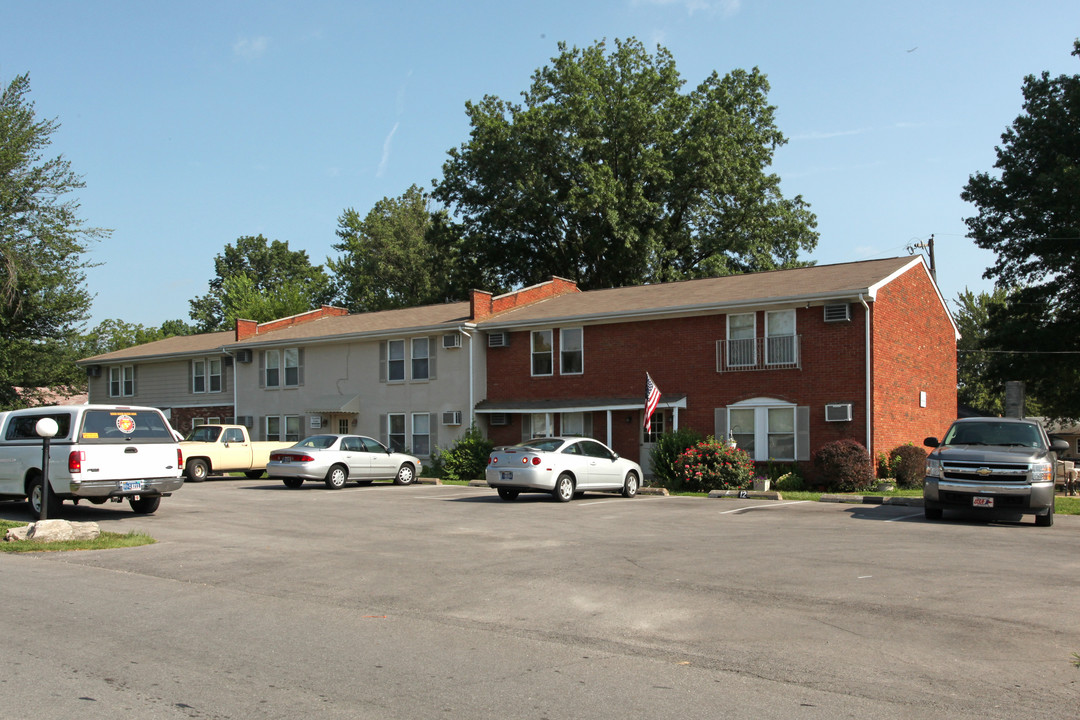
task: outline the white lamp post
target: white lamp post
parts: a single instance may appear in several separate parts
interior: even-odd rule
[[[40,503],[39,520],[47,520],[48,499],[51,488],[49,477],[50,443],[52,438],[58,433],[58,424],[53,418],[43,418],[36,423],[35,431],[43,440],[42,477],[40,492]]]

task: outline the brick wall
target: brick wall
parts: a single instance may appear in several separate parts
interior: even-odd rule
[[[196,418],[204,419],[211,418],[216,418],[223,423],[230,422],[234,417],[234,409],[232,405],[221,405],[208,407],[186,408],[171,408],[170,424],[175,429],[185,435],[193,428],[192,420]]]
[[[874,443],[876,451],[887,451],[909,442],[920,445],[926,436],[941,436],[956,417],[957,407],[956,379],[957,371],[955,331],[925,270],[919,266],[881,288],[875,304],[872,324],[874,355],[874,388],[873,401],[875,412]],[[926,392],[926,407],[920,407],[920,392]]]
[[[801,369],[716,372],[716,342],[726,337],[725,314],[584,326],[584,374],[565,376],[559,374],[559,332],[553,332],[555,374],[547,377],[530,377],[530,332],[511,332],[508,347],[487,349],[487,400],[494,401],[640,397],[644,405],[646,371],[665,395],[687,394],[687,408],[679,410],[679,424],[707,434],[714,433],[714,409],[757,397],[768,397],[810,408],[810,439],[812,449],[835,439],[852,438],[866,446],[866,309],[852,302],[850,321],[825,323],[822,306],[796,307],[796,333],[801,336]],[[873,445],[879,451],[945,431],[956,410],[955,335],[925,271],[919,266],[884,287],[872,307],[874,402]],[[630,457],[638,456],[640,413],[629,424],[621,411],[614,416],[615,451]],[[490,437],[498,443],[518,442],[522,436],[518,417],[511,416],[511,426],[490,429]],[[851,403],[852,421],[826,422],[824,406],[833,403]],[[595,413],[593,429],[596,437],[606,436],[605,413]],[[919,408],[919,391],[927,391],[928,408]],[[763,335],[764,311],[757,313],[758,336]]]

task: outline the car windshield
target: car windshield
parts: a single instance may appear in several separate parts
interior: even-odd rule
[[[557,450],[564,444],[565,440],[558,438],[538,438],[526,442],[520,443],[518,447],[544,452],[552,452]]]
[[[330,435],[321,435],[305,438],[293,446],[297,448],[320,449],[325,449],[333,446],[338,439],[338,436]]]
[[[1036,425],[1028,423],[984,422],[954,423],[944,438],[944,445],[973,445],[1018,446],[1046,449]]]

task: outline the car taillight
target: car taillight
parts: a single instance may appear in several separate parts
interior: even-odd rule
[[[81,466],[84,459],[85,461],[85,451],[70,451],[68,459],[68,472],[73,474],[77,473],[81,473]]]
[[[489,464],[495,464],[498,462],[498,458],[494,456],[490,456],[492,457],[489,457]]]
[[[178,446],[177,451],[177,467],[182,469],[184,467],[183,462],[182,455],[182,451]]]
[[[542,460],[538,457],[533,457],[532,460],[532,464],[535,465],[540,465]]]

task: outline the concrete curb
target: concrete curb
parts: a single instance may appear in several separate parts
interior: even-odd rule
[[[867,504],[890,505],[918,507],[924,507],[923,497],[864,496],[860,495],[834,495],[822,495],[819,501],[826,502],[856,504]]]

